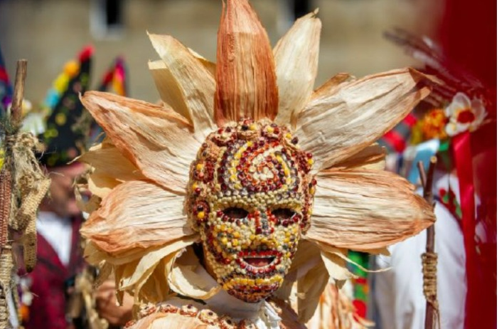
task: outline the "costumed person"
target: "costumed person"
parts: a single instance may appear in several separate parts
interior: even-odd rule
[[[64,67],[64,70],[57,78],[49,91],[43,109],[46,113],[34,113],[26,118],[27,122],[41,132],[40,139],[44,144],[45,149],[40,156],[40,161],[46,168],[51,180],[48,196],[43,200],[39,208],[36,224],[38,244],[37,249],[38,264],[30,274],[21,274],[22,286],[25,286],[22,296],[25,317],[23,321],[25,328],[67,328],[73,325],[71,319],[66,316],[67,299],[74,281],[74,275],[83,269],[84,263],[80,241],[79,229],[83,220],[81,212],[78,207],[74,192],[74,179],[85,171],[85,166],[78,162],[67,164],[81,153],[84,136],[74,131],[73,126],[81,115],[84,108],[78,98],[78,94],[84,92],[88,87],[91,62],[92,48],[87,47],[80,52],[78,60],[69,61]]]
[[[346,268],[348,249],[374,253],[383,252],[387,246],[416,234],[434,222],[432,207],[414,193],[412,185],[402,178],[383,170],[385,152],[373,142],[399,122],[422,99],[430,93],[427,77],[412,69],[395,70],[358,79],[345,74],[337,75],[315,91],[313,87],[317,69],[320,22],[315,12],[300,19],[278,43],[272,53],[267,35],[247,0],[228,0],[223,10],[218,37],[217,64],[211,63],[169,36],[149,35],[161,59],[149,65],[164,104],[158,105],[105,93],[87,92],[81,100],[107,134],[105,140],[79,158],[93,168],[87,182],[93,195],[88,204],[95,209],[80,231],[88,241],[84,255],[91,264],[100,265],[101,281],[112,272],[116,281],[118,301],[126,291],[133,295],[136,306],[135,319],[127,328],[301,328],[311,318],[330,276],[339,283],[352,276]],[[292,299],[297,300],[296,311],[289,306]]]
[[[497,167],[489,156],[493,143],[482,138],[497,126],[493,92],[469,72],[460,68],[443,56],[430,40],[420,38],[398,30],[389,34],[390,38],[405,48],[409,54],[424,61],[428,70],[435,73],[444,83],[436,88],[419,114],[420,118],[413,126],[410,146],[398,157],[394,152],[391,169],[401,173],[415,184],[419,184],[418,162],[422,161],[427,169],[431,157],[438,156],[438,165],[434,179],[435,212],[437,219],[435,226],[435,251],[437,255],[437,289],[436,293],[439,311],[438,321],[441,328],[475,328],[465,323],[468,319],[469,290],[477,278],[471,278],[476,275],[493,290],[492,274],[496,267],[496,250],[493,257],[490,246],[496,246],[496,220],[482,215],[482,206],[474,207],[490,199],[476,188],[470,194],[462,185],[468,184],[468,177],[477,186],[489,177],[489,168]],[[421,261],[407,255],[422,255],[426,250],[426,238],[425,232],[390,248],[391,258],[377,257],[376,262],[377,267],[393,267],[390,271],[372,276],[375,313],[374,318],[381,328],[424,328],[426,312],[426,295],[432,293],[424,290]],[[392,145],[401,140],[400,135],[395,132],[384,137]],[[486,318],[490,316],[489,311],[478,323],[483,326],[493,325]],[[489,154],[485,162],[480,158],[486,148]],[[473,170],[472,166],[485,166],[486,170]],[[464,146],[468,137],[473,142]],[[496,162],[496,143],[494,150]]]

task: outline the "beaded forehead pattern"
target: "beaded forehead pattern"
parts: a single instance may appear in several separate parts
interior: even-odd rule
[[[289,267],[301,233],[309,229],[312,201],[316,182],[309,175],[313,161],[311,154],[301,151],[298,145],[298,140],[285,127],[281,127],[267,120],[256,122],[248,118],[221,128],[207,137],[191,167],[187,209],[192,227],[200,232],[207,255],[207,261],[212,267],[220,284],[233,295],[247,301],[257,301],[278,289]],[[266,258],[265,266],[253,266],[244,259]],[[239,216],[232,217],[227,209],[240,209],[245,213]]]

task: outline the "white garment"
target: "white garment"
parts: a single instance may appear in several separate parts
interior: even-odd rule
[[[58,217],[55,213],[40,211],[38,214],[36,225],[38,233],[42,235],[52,247],[57,254],[61,262],[65,266],[69,265],[72,242],[72,223],[70,218],[64,218]]]
[[[425,252],[426,244],[426,230],[420,234],[390,247],[391,257],[376,256],[376,264],[378,268],[393,267],[387,272],[373,274],[374,278],[373,298],[378,315],[376,329],[424,329],[426,301],[423,295],[423,282],[421,254]],[[435,251],[438,255],[437,276],[437,295],[439,302],[441,322],[441,329],[458,329],[463,328],[464,323],[466,288],[465,261],[465,251],[462,231],[458,222],[443,205],[437,201],[435,211],[437,220],[435,226]],[[437,180],[436,188],[447,187],[449,182],[458,199],[458,188],[455,180],[446,175]]]

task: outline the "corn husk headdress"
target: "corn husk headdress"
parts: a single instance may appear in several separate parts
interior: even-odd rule
[[[272,51],[267,35],[247,0],[228,0],[223,10],[218,37],[217,64],[211,63],[170,36],[150,34],[150,39],[161,60],[148,63],[163,103],[159,105],[99,92],[87,92],[81,99],[108,136],[79,159],[93,166],[88,185],[93,195],[85,210],[93,213],[80,232],[89,240],[85,255],[91,263],[102,265],[103,276],[113,271],[120,291],[131,291],[138,301],[161,302],[172,292],[198,299],[209,298],[215,291],[206,289],[195,277],[189,277],[175,261],[187,247],[199,241],[199,236],[188,224],[184,206],[190,166],[207,135],[227,123],[248,117],[254,120],[269,119],[279,125],[287,125],[298,139],[302,149],[313,154],[315,161],[313,169],[317,182],[311,226],[302,239],[281,292],[284,297],[296,280],[299,296],[298,311],[301,321],[309,320],[330,277],[342,281],[352,276],[346,268],[348,249],[377,253],[389,245],[416,234],[435,221],[431,206],[414,193],[412,185],[397,175],[383,171],[385,150],[373,143],[399,122],[430,90],[423,82],[427,77],[411,69],[400,69],[356,79],[346,74],[338,74],[317,89],[313,90],[317,69],[321,23],[314,12],[299,19]]]

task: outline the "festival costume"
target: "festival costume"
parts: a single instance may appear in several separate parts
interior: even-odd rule
[[[435,251],[437,255],[437,296],[439,307],[440,328],[491,328],[496,326],[495,298],[483,297],[496,291],[496,210],[496,188],[490,168],[496,169],[496,115],[495,92],[483,83],[468,70],[458,66],[449,58],[445,57],[430,39],[416,37],[398,29],[388,33],[389,38],[402,46],[407,53],[423,61],[426,70],[433,72],[444,82],[437,87],[428,99],[421,112],[409,131],[412,135],[404,141],[411,145],[400,155],[396,154],[389,155],[395,160],[391,169],[405,176],[414,184],[420,183],[417,164],[420,160],[427,169],[431,157],[438,156],[439,167],[436,171],[433,191],[437,221],[435,228]],[[406,254],[420,255],[425,251],[426,235],[421,234],[389,248],[392,256],[389,260],[377,257],[377,265],[381,267],[392,267],[391,271],[373,275],[374,297],[380,325],[395,328],[422,328],[424,324],[426,304],[422,288],[422,263],[415,258],[406,258]],[[391,141],[398,141],[402,138],[391,138]],[[396,137],[394,132],[387,137]]]
[[[129,328],[257,328],[300,327],[310,319],[330,278],[339,283],[352,277],[346,266],[348,249],[374,253],[385,252],[385,247],[416,234],[434,222],[432,207],[413,192],[413,186],[401,178],[383,170],[385,150],[373,143],[402,119],[430,90],[427,77],[411,69],[395,70],[358,79],[340,73],[313,92],[313,87],[317,69],[320,22],[315,12],[301,18],[277,44],[272,54],[267,35],[247,0],[229,0],[223,12],[218,37],[217,64],[211,63],[169,36],[148,35],[162,60],[148,63],[163,102],[159,105],[99,92],[86,92],[81,101],[106,133],[106,139],[79,158],[93,167],[88,179],[88,189],[94,194],[84,209],[92,214],[80,231],[88,242],[85,252],[88,262],[101,266],[101,280],[111,273],[115,276],[119,299],[125,291],[133,295],[138,306],[148,304],[137,313],[137,321],[129,324]],[[297,300],[294,312],[287,300]]]
[[[22,302],[23,325],[27,328],[44,328],[50,322],[50,328],[66,328],[71,320],[82,317],[81,307],[82,303],[75,302],[75,295],[68,295],[69,288],[74,286],[76,279],[86,266],[82,256],[82,243],[79,231],[84,219],[81,215],[63,218],[52,212],[39,212],[36,221],[37,239],[38,243],[36,252],[38,264],[30,274],[21,270]],[[87,144],[86,139],[95,137],[99,132],[92,120],[85,120],[85,113],[82,105],[78,98],[78,94],[87,90],[90,83],[91,59],[93,48],[84,46],[77,59],[67,62],[49,90],[43,105],[27,114],[23,121],[23,129],[38,135],[43,144],[43,153],[37,155],[41,163],[57,172],[57,168],[65,166],[76,157]],[[112,86],[118,92],[124,92],[124,63],[122,59],[117,59],[110,70],[105,75],[99,87],[100,90],[105,90]]]

